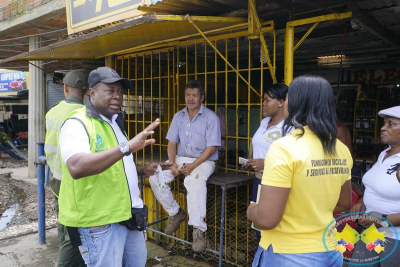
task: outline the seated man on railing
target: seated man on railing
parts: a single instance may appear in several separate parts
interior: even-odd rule
[[[220,121],[214,112],[203,106],[202,102],[205,97],[205,91],[201,82],[196,80],[191,80],[185,87],[185,99],[186,107],[175,114],[166,137],[169,140],[168,145],[168,156],[169,162],[173,163],[172,169],[162,172],[163,181],[161,186],[158,175],[150,176],[150,183],[155,196],[169,214],[168,225],[165,229],[165,233],[170,235],[178,229],[181,222],[186,219],[186,213],[180,207],[173,197],[169,186],[165,184],[173,181],[175,177],[181,174],[185,176],[184,184],[187,191],[187,201],[189,217],[189,225],[193,226],[193,250],[196,252],[201,252],[205,250],[204,233],[208,227],[204,221],[206,214],[206,202],[207,192],[206,183],[208,179],[214,171],[215,167],[215,161],[218,160],[218,148],[221,144]],[[175,148],[178,143],[178,154]]]

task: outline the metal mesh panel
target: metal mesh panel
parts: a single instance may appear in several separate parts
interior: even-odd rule
[[[251,195],[251,189],[249,185],[239,187],[226,190],[225,199],[225,217],[223,247],[223,254],[224,266],[251,266],[252,261],[258,245],[256,240],[255,231],[251,228],[251,224],[246,218],[246,211]],[[220,245],[222,190],[219,186],[207,184],[207,215],[205,220],[207,224],[207,230],[205,233],[206,247],[215,251],[219,251]],[[158,236],[150,231],[148,231],[148,237],[156,239],[164,244],[167,244],[169,248],[176,253],[194,257],[194,252],[190,246],[163,236]],[[176,199],[181,208],[187,212],[186,199],[186,191],[183,183],[183,179],[177,178],[170,185]],[[185,240],[192,242],[192,236],[193,228],[187,224],[188,219],[181,223],[180,228],[172,235]],[[200,254],[195,255],[197,259],[218,264],[218,255],[207,251]],[[149,222],[157,220],[156,211],[156,202],[154,198],[149,207]],[[159,209],[158,219],[169,217],[159,204],[158,211]],[[157,226],[153,224],[152,228],[163,230],[167,224],[166,221]],[[151,188],[147,186],[148,191],[151,195]]]

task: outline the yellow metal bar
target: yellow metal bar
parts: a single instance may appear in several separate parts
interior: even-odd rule
[[[252,11],[248,12],[248,38],[250,39],[254,39],[258,38],[257,29],[255,21],[253,16],[254,12],[250,12]],[[248,6],[250,6],[250,2],[249,0]],[[251,8],[248,7],[248,10],[252,9]]]
[[[185,86],[188,83],[189,79],[188,74],[189,76],[188,72],[189,68],[188,70],[188,45],[186,45],[185,48],[185,65],[186,79]]]
[[[130,132],[131,116],[131,111],[130,113],[131,107],[130,94],[130,90],[128,90],[127,99],[128,105],[127,103],[128,109],[128,137],[130,137]],[[128,55],[127,59],[128,63],[128,79],[131,80],[131,71],[130,58]]]
[[[150,58],[150,100],[152,104],[153,102],[153,69],[153,53],[151,53]],[[153,105],[150,105],[150,121],[152,121],[154,120],[153,115]],[[151,145],[151,152],[153,155],[153,148]]]
[[[314,29],[318,26],[319,22],[316,22],[305,34],[293,48],[293,51],[297,50],[297,49],[302,43],[309,35]]]
[[[190,23],[195,27],[207,42],[216,52],[237,74],[259,97],[260,95],[247,81],[229,62],[226,59],[215,47],[211,42],[203,33],[197,26],[188,14],[185,17],[188,21]]]
[[[142,98],[144,102],[143,105],[143,115],[144,115],[144,110],[146,100],[145,89],[145,56],[143,56],[142,65],[142,74],[143,79],[142,81],[143,85],[142,86],[143,90],[142,93],[143,97]],[[145,115],[142,119],[142,127],[141,129],[145,130]],[[144,160],[145,156],[145,151],[146,150],[142,149],[142,157]],[[139,131],[137,130],[136,129],[137,133],[136,133],[137,135]]]
[[[273,82],[273,83],[277,83],[276,77],[275,74],[275,70],[272,65],[267,46],[265,40],[264,36],[261,30],[261,25],[259,20],[254,2],[254,0],[249,0],[249,5],[251,9],[252,15],[252,17],[256,25],[258,32],[261,44],[265,54],[267,63]]]
[[[248,95],[247,98],[247,133],[250,133],[250,109],[251,97],[250,90],[247,90]],[[248,43],[248,74],[249,84],[251,81],[251,57],[252,59],[251,50],[251,41],[249,38]],[[262,92],[260,88],[260,93]]]
[[[176,67],[177,65],[176,72],[176,91],[176,96],[177,102],[176,100],[177,107],[176,105],[176,110],[179,110],[179,105],[180,101],[179,97],[180,79],[179,80],[180,70],[179,66],[180,62],[180,55],[179,51],[180,47],[178,45],[177,49],[176,58]]]
[[[226,70],[225,77],[225,99],[224,112],[225,118],[228,118],[227,111],[228,104],[227,106],[228,100],[228,66],[226,62],[225,63],[225,72]],[[225,147],[223,147],[224,151],[224,156],[225,170],[227,167],[227,137],[226,139],[228,129],[227,124],[227,119],[225,119],[225,136],[222,138],[225,138]],[[226,39],[225,49],[225,53],[227,58],[228,58],[228,40]]]
[[[260,79],[260,87],[261,97],[258,102],[260,102],[261,100],[261,106],[262,104],[262,100],[264,95],[265,90],[263,86],[264,84],[264,74],[263,76],[264,71],[263,66],[264,68],[263,60],[261,57],[260,61],[261,60]],[[276,48],[275,43],[275,30],[274,33],[274,66],[276,66],[275,63],[276,54],[275,51]],[[251,140],[249,137],[247,144],[247,149],[250,151],[251,144]],[[262,120],[262,109],[260,106],[260,111],[259,115],[260,123]],[[248,157],[249,159],[251,155],[252,157],[251,153],[249,152],[248,155]]]
[[[350,10],[349,12],[337,13],[324,15],[310,18],[303,19],[292,21],[286,22],[291,26],[297,26],[309,24],[318,22],[334,20],[340,20],[350,18],[352,17],[352,13]]]
[[[290,26],[287,22],[286,26],[285,39],[285,43],[284,64],[284,84],[289,85],[293,79],[293,66],[294,52],[292,48],[293,48],[294,42],[294,27]]]
[[[346,12],[342,13],[337,13],[320,16],[304,19],[292,21],[286,23],[285,41],[284,72],[284,84],[289,85],[293,79],[293,72],[294,52],[309,34],[318,24],[314,25],[299,42],[295,47],[294,44],[294,27],[297,26],[314,23],[318,23],[323,21],[336,20],[346,19],[352,17],[352,12]]]
[[[238,132],[239,126],[238,128],[239,122],[239,104],[238,106],[239,98],[239,77],[240,76],[236,75],[236,102],[235,104],[236,118],[235,125],[238,127],[235,127],[235,142],[236,154],[236,158],[238,158],[238,150],[239,136]],[[239,65],[239,38],[236,38],[237,42],[236,53],[236,58],[237,68]],[[238,165],[236,161],[235,168],[236,169],[238,169]]]
[[[138,70],[137,57],[135,57],[135,90],[134,88],[135,92],[135,116],[134,114],[135,122],[135,129],[137,129],[137,125],[138,107],[138,94],[137,87],[138,89],[137,82]],[[136,135],[136,132],[135,133]]]
[[[193,20],[195,20],[201,22],[216,22],[223,23],[234,22],[238,23],[243,22],[247,22],[247,19],[242,18],[238,17],[229,17],[209,16],[191,16]],[[155,15],[154,17],[154,21],[183,21],[185,20],[187,15],[184,16],[180,15]]]
[[[162,81],[161,76],[162,76],[161,71],[161,52],[159,52],[158,55],[158,71],[159,91],[159,95],[158,93],[159,99],[159,104],[158,108],[159,108],[158,112],[158,116],[161,121],[162,112],[162,108],[164,103],[162,95],[161,86]],[[160,125],[159,128],[159,138],[160,142],[159,149],[159,157],[158,159],[160,163],[162,161],[161,157],[162,151],[162,131],[161,129],[162,125]]]
[[[170,58],[169,54],[170,52],[168,50],[167,62],[168,66],[167,69],[168,77],[167,75],[168,82],[167,89],[168,87],[167,96],[168,97],[167,104],[168,102],[167,109],[168,111],[167,116],[168,120],[166,121],[168,122],[172,121],[170,116],[173,110],[171,110],[171,107],[174,107],[174,102],[171,106],[169,102],[171,98],[171,92],[170,81]],[[172,99],[174,99],[174,97],[172,97]]]
[[[217,89],[218,85],[217,81],[218,77],[217,73],[218,71],[218,56],[216,52],[217,51],[218,51],[217,45],[217,41],[215,41],[215,47],[216,49],[214,55],[214,95],[216,99],[217,97]],[[217,102],[215,98],[215,103]],[[214,110],[215,111],[216,111],[215,107]]]
[[[205,88],[207,88],[208,82],[207,67],[207,43],[205,43],[204,46],[204,57],[205,61],[204,68],[205,77],[204,80],[204,84]]]
[[[273,31],[273,50],[274,48],[273,57],[273,66],[276,71],[276,31]]]
[[[197,77],[197,61],[198,63],[197,58],[197,42],[195,45],[195,80],[199,79]]]

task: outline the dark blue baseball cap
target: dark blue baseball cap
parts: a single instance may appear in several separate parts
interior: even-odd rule
[[[131,89],[132,85],[131,81],[125,78],[121,78],[119,74],[114,70],[108,67],[100,67],[90,72],[89,76],[88,81],[90,88],[94,88],[92,87],[99,82],[102,82],[108,84],[110,83],[121,82],[122,84],[123,89]]]

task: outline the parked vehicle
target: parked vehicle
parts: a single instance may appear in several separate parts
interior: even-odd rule
[[[26,79],[22,79],[22,78],[11,82],[9,88],[11,90],[17,91],[19,90],[23,90],[27,88],[26,83]]]

